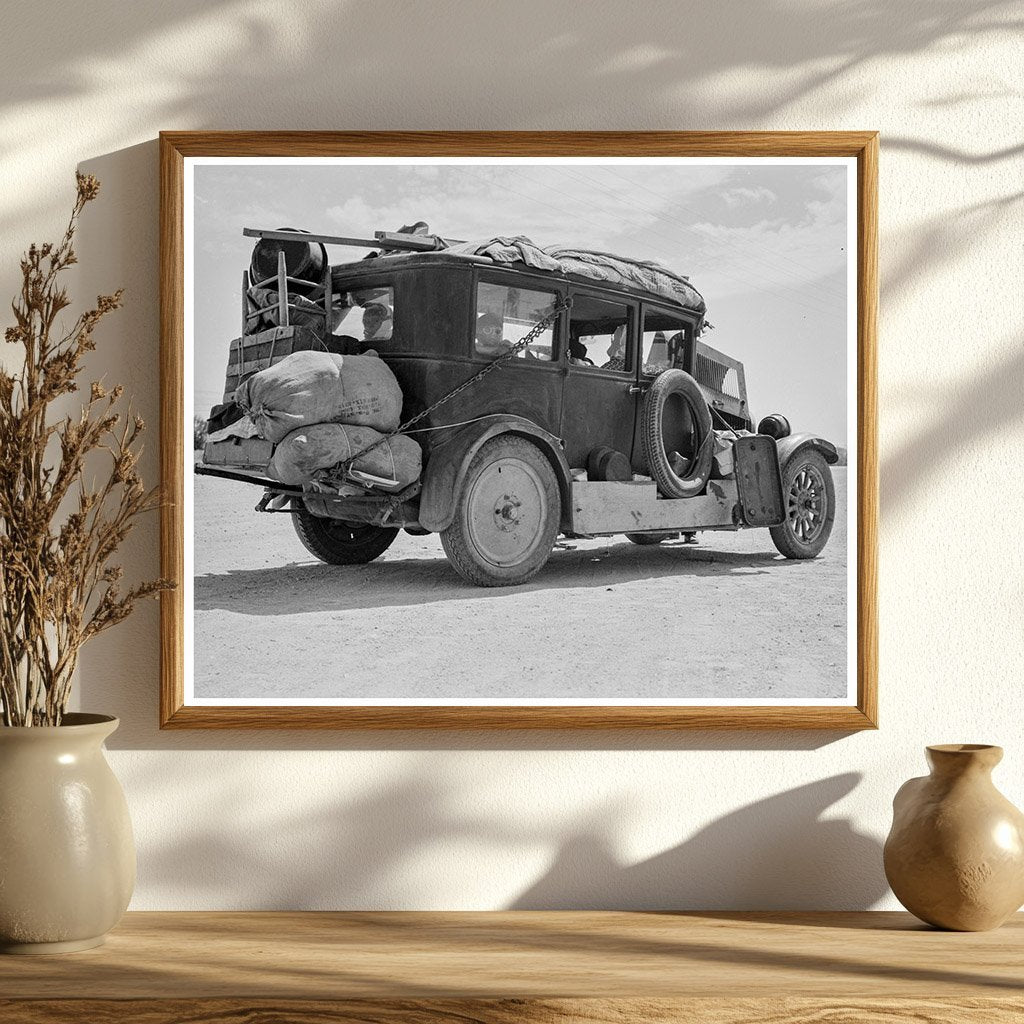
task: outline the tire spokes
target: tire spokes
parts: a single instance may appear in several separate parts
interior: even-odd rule
[[[787,519],[794,536],[802,543],[808,544],[815,539],[825,523],[824,506],[825,487],[824,481],[815,467],[811,465],[805,465],[800,467],[792,479],[787,496]]]

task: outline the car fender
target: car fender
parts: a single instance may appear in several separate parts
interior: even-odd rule
[[[835,446],[830,442],[816,435],[808,433],[800,433],[787,436],[777,441],[780,468],[784,472],[788,461],[801,451],[807,448],[811,448],[819,452],[828,464],[832,465],[838,461],[839,455]]]
[[[567,530],[571,519],[571,477],[560,440],[528,419],[517,416],[496,414],[485,417],[461,429],[446,441],[431,450],[424,473],[419,515],[420,526],[432,532],[439,532],[447,528],[454,519],[456,502],[472,459],[486,441],[501,434],[517,435],[530,439],[546,455],[558,481],[561,498],[561,526]]]

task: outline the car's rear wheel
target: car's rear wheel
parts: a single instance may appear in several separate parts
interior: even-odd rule
[[[700,494],[707,484],[713,456],[713,430],[710,410],[697,382],[690,374],[678,369],[671,369],[663,372],[654,380],[644,400],[641,439],[644,459],[660,493],[669,498],[685,498]]]
[[[658,532],[654,533],[628,533],[624,535],[630,542],[639,546],[653,546],[678,536],[678,532]]]
[[[769,531],[778,551],[789,559],[810,559],[818,555],[825,546],[831,533],[835,516],[835,496],[834,485],[829,465],[818,451],[807,448],[790,458],[783,470],[783,490],[787,520]]]
[[[441,533],[442,546],[453,567],[468,581],[479,586],[513,586],[523,583],[539,571],[549,558],[557,535],[560,516],[560,497],[557,479],[546,457],[535,445],[521,437],[502,435],[486,442],[472,459],[459,495],[453,523]]]
[[[308,551],[323,562],[335,565],[353,565],[369,563],[380,555],[391,545],[398,533],[398,529],[380,527],[368,524],[354,523],[314,515],[300,503],[291,514],[293,525],[300,540]]]

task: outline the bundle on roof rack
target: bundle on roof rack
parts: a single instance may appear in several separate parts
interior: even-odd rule
[[[522,263],[534,269],[553,273],[572,274],[607,283],[627,285],[657,295],[702,314],[706,311],[705,299],[688,279],[653,261],[646,261],[604,252],[557,246],[541,248],[524,236],[498,236],[493,238],[454,245],[447,251],[458,254],[486,256],[498,263]]]

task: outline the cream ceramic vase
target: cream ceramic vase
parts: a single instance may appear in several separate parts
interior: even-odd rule
[[[102,743],[119,725],[115,717],[68,713],[59,727],[0,727],[0,951],[12,953],[54,953],[80,950],[99,945],[127,908],[135,882],[135,851],[127,804],[122,790],[105,757]]]
[[[1024,816],[994,786],[990,773],[1003,756],[1001,747],[983,745],[942,745],[926,747],[931,775],[906,781],[894,798],[893,826],[884,848],[885,874],[896,897],[911,913],[935,927],[961,931],[980,931],[996,928],[1024,904]]]

